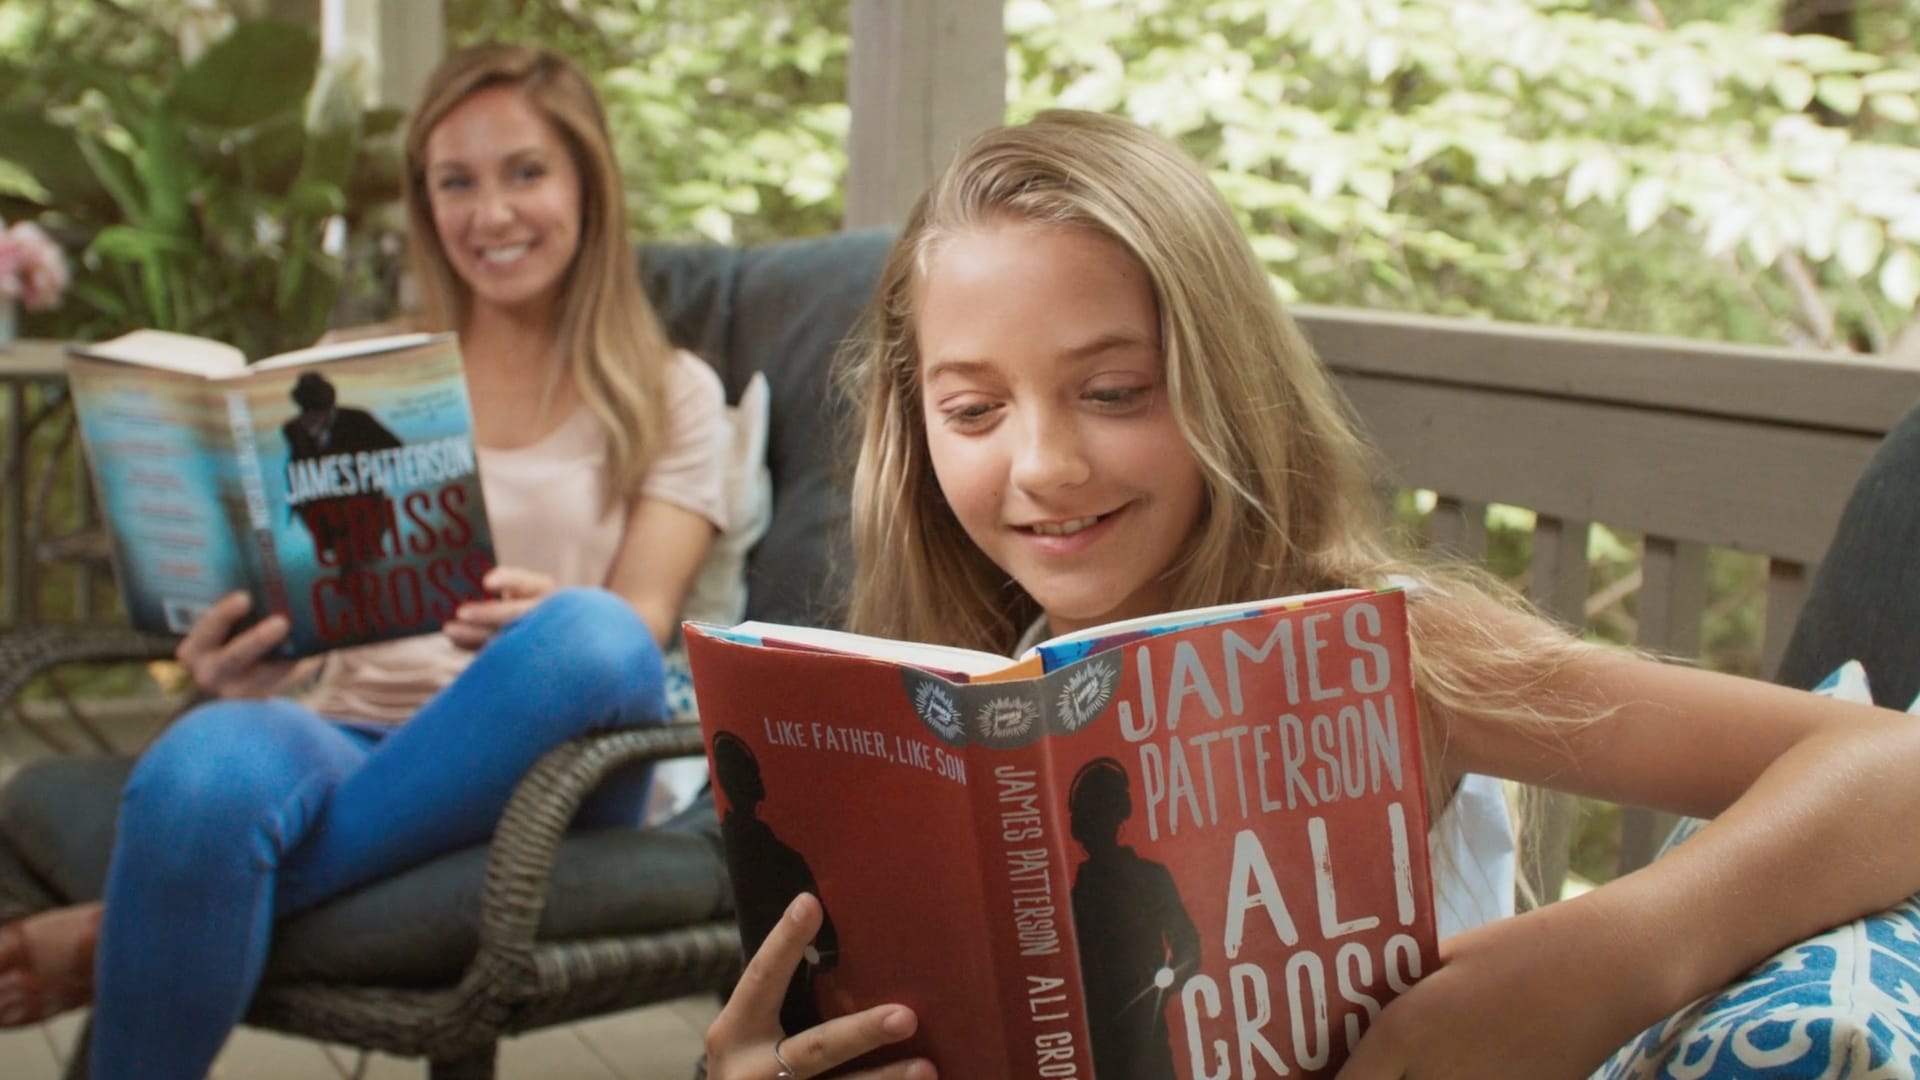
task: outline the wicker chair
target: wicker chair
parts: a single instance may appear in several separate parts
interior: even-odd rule
[[[499,1038],[574,1019],[728,987],[742,964],[711,806],[705,799],[663,829],[567,830],[574,810],[601,777],[626,763],[702,753],[698,730],[679,725],[586,737],[553,750],[518,785],[490,844],[459,851],[324,904],[278,926],[265,980],[245,1019],[252,1026],[429,1060],[433,1077],[491,1077]],[[773,482],[772,524],[748,558],[749,617],[816,623],[833,618],[846,501],[831,453],[828,363],[869,296],[890,236],[876,231],[750,248],[655,248],[643,254],[643,277],[675,341],[710,360],[735,398],[755,371],[765,372],[772,390],[768,460]],[[132,763],[130,757],[54,757],[29,765],[0,792],[0,920],[100,895],[120,788]],[[171,652],[170,641],[121,631],[62,631],[0,636],[0,703],[48,666],[77,660],[144,659]],[[68,1074],[86,1075],[82,1052]]]
[[[579,911],[544,919],[551,899],[564,904],[578,889],[553,878],[605,879],[605,865],[626,866],[625,879],[640,878],[666,854],[688,869],[718,856],[712,838],[695,829],[567,831],[572,812],[602,776],[628,762],[702,752],[698,729],[676,724],[664,729],[622,731],[578,740],[551,751],[519,784],[484,855],[484,882],[474,890],[478,859],[463,851],[290,920],[279,929],[270,974],[245,1017],[248,1025],[392,1054],[429,1058],[433,1077],[492,1077],[498,1039],[559,1023],[728,987],[740,968],[739,940],[722,882],[696,871],[675,882],[626,880],[627,888],[652,888],[647,915],[595,935],[578,933]],[[478,918],[470,921],[456,901],[444,913],[458,928],[476,924],[465,969],[447,984],[394,985],[376,978],[352,982],[278,973],[318,953],[346,947],[362,952],[359,967],[377,967],[377,934],[351,929],[373,927],[394,908],[418,908],[420,900],[394,902],[397,893],[476,893]],[[93,795],[67,826],[96,839],[80,873],[91,879],[104,878],[104,843],[111,835],[111,807],[96,794],[116,788],[131,759],[94,757],[58,760],[25,776],[26,798],[73,786]],[[14,852],[0,858],[0,918],[12,918],[97,889],[50,889]],[[87,1076],[84,1035],[69,1062],[69,1077]],[[700,916],[674,926],[670,920],[684,911]],[[418,956],[397,963],[420,965]]]

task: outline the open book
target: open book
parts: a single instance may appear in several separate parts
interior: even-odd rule
[[[745,946],[756,949],[796,892],[817,893],[828,917],[813,954],[789,986],[782,1015],[787,1031],[886,1001],[904,1001],[919,1012],[921,1029],[902,1052],[929,1055],[945,1076],[1205,1077],[1333,1074],[1383,1005],[1437,965],[1424,780],[1408,657],[1405,598],[1399,590],[1347,590],[1117,623],[1045,642],[1024,659],[758,623],[726,629],[689,624],[685,630]]]
[[[471,415],[457,342],[451,334],[412,334],[359,340],[286,353],[249,365],[239,351],[219,342],[161,331],[140,331],[68,351],[68,372],[79,425],[127,610],[136,628],[181,634],[220,596],[239,588],[254,594],[254,615],[285,614],[292,628],[280,655],[294,656],[436,630],[464,600],[482,597],[481,578],[495,562],[473,444]]]

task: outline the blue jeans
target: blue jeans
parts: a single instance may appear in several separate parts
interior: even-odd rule
[[[202,1078],[250,1001],[261,976],[275,920],[490,835],[516,782],[547,751],[571,737],[602,729],[659,722],[664,718],[662,662],[651,634],[626,602],[603,589],[558,591],[494,638],[459,677],[389,735],[339,723],[284,700],[222,702],[198,707],[171,726],[136,763],[122,796],[99,948],[91,1059],[97,1077]],[[602,788],[582,811],[582,824],[638,823],[646,802],[648,772],[639,768]]]

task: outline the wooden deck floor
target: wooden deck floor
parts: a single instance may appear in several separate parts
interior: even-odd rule
[[[705,1029],[719,1008],[712,997],[691,998],[532,1034],[503,1043],[499,1071],[501,1078],[538,1077],[542,1080],[690,1080]],[[382,1080],[425,1077],[424,1062],[374,1055],[362,1063],[358,1051],[243,1029],[231,1039],[211,1075],[218,1080],[341,1080],[355,1077]],[[0,1032],[0,1076],[8,1080],[57,1080],[84,1013],[74,1013],[43,1026]]]

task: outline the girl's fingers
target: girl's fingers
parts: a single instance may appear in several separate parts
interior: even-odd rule
[[[818,900],[803,892],[794,899],[750,960],[732,994],[713,1026],[726,1034],[741,1028],[740,1035],[754,1035],[769,1028],[778,1031],[780,1007],[788,985],[802,958],[805,949],[820,928],[822,913]]]
[[[911,1061],[891,1064],[878,1069],[861,1071],[848,1077],[847,1080],[936,1080],[937,1072],[932,1063],[924,1059],[915,1059]]]
[[[891,1004],[873,1007],[862,1012],[831,1020],[784,1039],[780,1044],[781,1055],[802,1076],[815,1076],[871,1051],[900,1041],[912,1035],[917,1027],[917,1016],[904,1005]],[[859,1076],[890,1080],[923,1075],[908,1071],[916,1062],[903,1062],[863,1072]],[[929,1064],[925,1076],[932,1072]]]

